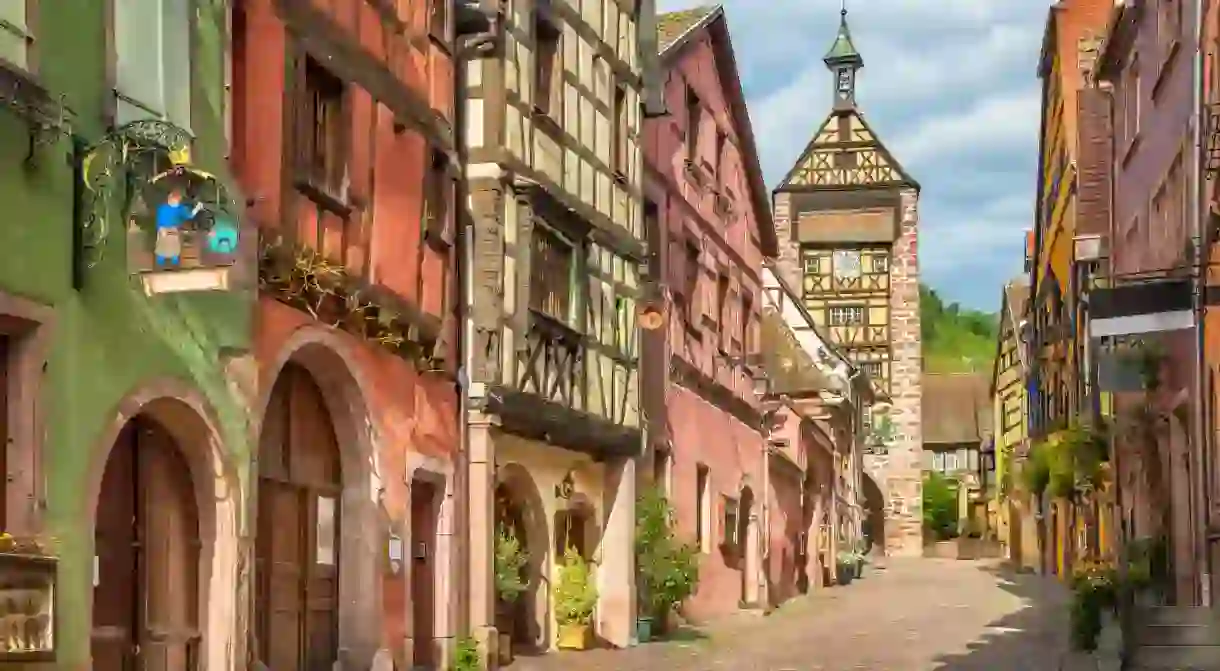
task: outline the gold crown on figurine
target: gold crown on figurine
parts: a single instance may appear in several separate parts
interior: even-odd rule
[[[180,166],[189,164],[191,160],[191,152],[190,147],[185,145],[180,147],[174,148],[169,151],[169,159],[172,164],[176,166]]]

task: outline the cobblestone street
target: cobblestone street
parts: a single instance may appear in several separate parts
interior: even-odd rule
[[[600,650],[583,653],[560,653],[534,658],[520,658],[509,668],[513,671],[709,671],[713,670],[758,671],[1036,671],[1076,670],[1078,662],[1067,663],[1066,591],[1050,579],[1029,575],[1015,575],[993,563],[912,559],[867,566],[864,579],[792,601],[768,617],[742,617],[672,641],[648,644],[624,651]]]

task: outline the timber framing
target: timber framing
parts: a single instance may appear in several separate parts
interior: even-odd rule
[[[596,460],[639,454],[644,433],[639,428],[623,426],[593,414],[572,409],[530,393],[499,386],[492,389],[488,397],[485,409],[499,417],[502,428],[512,434],[590,455]]]

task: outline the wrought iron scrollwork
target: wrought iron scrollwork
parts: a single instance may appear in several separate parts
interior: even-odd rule
[[[84,267],[93,268],[102,259],[106,241],[111,231],[110,217],[117,213],[123,221],[130,215],[133,201],[142,187],[167,175],[189,173],[216,183],[216,199],[223,208],[231,206],[230,197],[214,176],[190,169],[192,137],[189,132],[169,122],[156,119],[146,119],[128,123],[114,130],[92,145],[79,144],[76,153],[76,168],[80,194],[77,215],[79,234],[78,252]]]
[[[73,113],[66,105],[64,97],[54,98],[41,86],[24,74],[0,63],[0,106],[15,114],[27,124],[29,141],[25,161],[27,165],[33,163],[41,147],[48,146],[63,137],[71,136]]]

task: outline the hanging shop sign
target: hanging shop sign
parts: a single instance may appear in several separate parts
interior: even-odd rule
[[[109,245],[105,244],[118,225],[122,225],[126,238],[127,265],[130,272],[139,276],[147,293],[229,289],[229,268],[236,262],[243,243],[237,204],[221,179],[192,165],[191,136],[184,130],[161,120],[142,120],[122,126],[91,147],[78,148],[80,193],[78,209],[80,271],[96,265]]]

